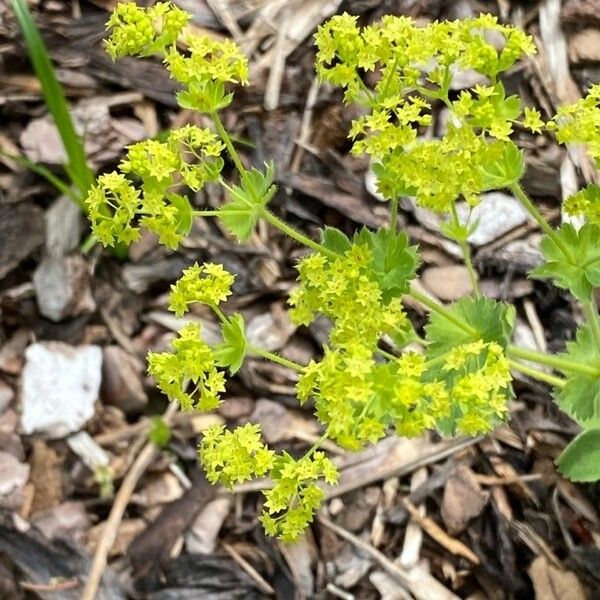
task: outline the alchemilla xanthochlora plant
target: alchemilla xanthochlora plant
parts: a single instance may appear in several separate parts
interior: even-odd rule
[[[324,432],[321,440],[299,459],[267,448],[257,425],[211,428],[204,436],[198,452],[210,482],[231,486],[255,477],[270,476],[261,520],[267,532],[289,542],[299,537],[324,498],[323,485],[335,485],[338,475],[335,466],[318,447],[327,437],[346,449],[357,450],[395,430],[400,436],[417,436],[432,428],[446,435],[473,435],[487,432],[507,417],[507,404],[512,395],[511,371],[520,371],[552,386],[558,405],[584,429],[557,460],[561,472],[576,481],[600,479],[600,323],[593,293],[600,280],[600,187],[590,186],[565,201],[564,211],[587,219],[579,230],[567,223],[553,230],[518,184],[524,173],[523,155],[511,139],[515,127],[551,132],[560,143],[583,143],[596,163],[600,165],[600,86],[592,87],[587,97],[558,111],[554,118],[544,123],[539,112],[507,94],[499,75],[536,50],[529,35],[488,15],[419,27],[409,18],[389,16],[372,25],[360,28],[355,17],[345,14],[331,18],[316,32],[317,74],[324,81],[345,90],[344,102],[362,105],[362,115],[352,125],[353,152],[371,155],[381,194],[390,202],[389,226],[376,231],[361,229],[351,239],[335,228],[324,228],[319,242],[309,238],[275,215],[268,206],[276,191],[273,164],[257,169],[244,166],[219,115],[232,101],[232,88],[248,83],[248,62],[234,42],[183,33],[189,15],[169,3],[158,3],[148,10],[129,3],[118,5],[107,23],[112,31],[106,45],[110,56],[159,56],[182,90],[176,95],[179,106],[208,115],[214,127],[185,126],[169,132],[162,141],[149,140],[131,145],[116,172],[101,175],[87,200],[94,235],[105,245],[136,241],[142,227],[155,233],[161,243],[175,249],[198,217],[217,218],[241,243],[248,239],[261,219],[309,249],[297,265],[298,285],[289,297],[290,317],[297,325],[308,325],[319,315],[329,319],[333,327],[320,359],[303,366],[248,343],[242,315],[226,311],[234,276],[217,264],[193,265],[172,287],[168,308],[181,317],[197,302],[211,307],[222,326],[222,342],[212,347],[203,340],[200,324],[183,326],[168,352],[149,354],[149,369],[161,390],[184,409],[210,411],[219,405],[228,374],[235,374],[248,354],[271,360],[298,372],[297,393],[300,403],[312,402]],[[544,264],[531,273],[570,291],[582,306],[587,320],[563,354],[547,355],[511,345],[515,308],[481,296],[466,241],[477,224],[460,222],[455,206],[459,200],[474,208],[484,191],[509,188],[542,227]],[[419,251],[397,227],[398,199],[412,196],[418,205],[446,216],[444,233],[459,243],[472,279],[474,294],[444,307],[413,287],[419,263]],[[208,181],[221,183],[229,199],[217,210],[194,210],[182,190],[198,191]],[[431,311],[423,340],[415,335],[402,304],[405,297],[421,303]],[[432,103],[443,103],[449,111],[447,130],[441,139],[418,136],[431,122]],[[455,71],[474,69],[487,82],[457,93],[449,91]],[[224,155],[236,166],[233,181],[223,180]],[[380,348],[382,337],[395,342],[391,353]],[[423,351],[402,351],[415,340]],[[554,376],[532,364],[554,368]]]

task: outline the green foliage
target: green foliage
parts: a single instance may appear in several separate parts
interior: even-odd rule
[[[236,313],[226,320],[223,324],[222,328],[223,342],[215,347],[214,353],[218,366],[229,368],[230,374],[235,374],[241,367],[246,356],[247,344],[245,333],[245,324],[242,314]]]
[[[446,355],[459,345],[480,341],[497,344],[504,350],[507,346],[513,331],[515,316],[515,310],[513,306],[482,297],[476,298],[465,297],[454,303],[448,309],[455,321],[450,321],[444,315],[437,313],[432,314],[426,327],[427,351],[427,356],[433,360]],[[472,331],[467,331],[458,325],[456,321],[468,324]]]
[[[290,317],[296,325],[309,325],[319,316],[332,324],[322,355],[304,367],[266,352],[261,355],[294,369],[299,375],[296,390],[300,403],[311,402],[327,438],[352,451],[384,438],[392,430],[403,436],[418,436],[432,428],[449,435],[486,433],[507,417],[513,367],[555,385],[558,403],[589,430],[598,425],[600,411],[600,323],[591,319],[559,357],[529,352],[510,345],[515,319],[515,307],[474,294],[445,307],[423,295],[412,284],[419,266],[418,250],[393,226],[374,231],[363,228],[350,237],[332,227],[323,228],[320,245],[280,219],[267,208],[276,191],[274,165],[246,169],[217,113],[233,101],[230,85],[247,83],[247,61],[234,43],[181,33],[187,17],[172,5],[162,3],[150,9],[119,6],[108,24],[113,28],[107,47],[113,56],[158,54],[182,89],[177,98],[181,107],[210,115],[216,131],[190,126],[171,132],[163,141],[151,140],[132,145],[117,172],[101,175],[87,200],[95,233],[106,244],[135,241],[142,226],[156,233],[164,244],[174,248],[189,231],[195,216],[216,217],[240,242],[251,238],[261,218],[313,251],[297,263],[298,285],[290,294]],[[419,27],[407,17],[385,17],[379,22],[359,29],[356,18],[345,14],[327,21],[316,34],[319,77],[345,89],[345,102],[357,102],[364,108],[350,129],[354,152],[371,154],[380,190],[396,204],[401,195],[415,196],[418,205],[450,216],[443,231],[459,242],[476,289],[477,277],[468,254],[468,238],[478,224],[459,224],[455,204],[460,197],[473,207],[485,190],[510,187],[548,234],[541,245],[546,262],[534,275],[552,278],[586,302],[585,313],[593,317],[592,289],[600,283],[597,250],[600,228],[599,191],[593,185],[566,201],[566,210],[591,220],[578,231],[566,224],[554,234],[518,185],[524,170],[523,154],[510,138],[516,125],[537,134],[548,126],[563,141],[583,141],[596,153],[596,90],[589,99],[564,109],[546,127],[539,112],[507,93],[498,76],[524,55],[535,51],[530,36],[489,16]],[[186,409],[210,410],[218,405],[225,386],[224,368],[235,374],[252,348],[246,339],[244,318],[238,313],[228,314],[227,304],[234,278],[221,265],[193,264],[171,288],[168,308],[181,317],[197,302],[211,309],[222,326],[222,341],[212,347],[202,339],[198,322],[185,324],[167,352],[148,354],[149,372],[166,395]],[[256,477],[270,477],[273,487],[265,492],[264,510],[260,518],[267,532],[289,542],[298,538],[324,499],[323,485],[336,483],[338,472],[316,443],[303,457],[271,450],[262,442],[259,426],[248,424],[231,431],[220,425],[205,432],[198,451],[209,480],[230,487]],[[568,448],[558,462],[563,472],[581,480],[598,476],[587,457],[591,445],[585,440]],[[208,181],[218,181],[228,198],[217,210],[193,211],[182,187],[198,190]],[[402,304],[406,295],[432,309],[424,341],[415,332]],[[419,135],[431,125],[432,103],[444,103],[450,113],[445,134],[438,139]],[[488,82],[449,96],[454,71],[472,68]],[[515,356],[553,366],[564,375],[564,380],[515,361]],[[237,173],[234,181],[222,179],[224,149]],[[402,349],[410,341],[417,341],[425,350]],[[371,71],[372,90],[360,77]],[[188,46],[182,53],[176,45],[177,39]],[[379,346],[395,342],[389,353]]]
[[[252,234],[258,221],[277,189],[273,184],[275,171],[273,162],[267,164],[264,172],[254,169],[244,171],[241,176],[239,185],[223,185],[229,193],[231,200],[223,205],[219,211],[219,216],[227,228],[241,241],[246,241]]]
[[[45,44],[36,26],[25,0],[12,0],[13,9],[25,40],[30,60],[41,85],[42,91],[46,105],[58,130],[61,140],[68,158],[68,163],[65,168],[73,184],[77,187],[78,194],[73,197],[81,207],[85,209],[83,198],[93,183],[93,174],[88,165],[82,141],[75,130],[63,88],[57,78]],[[48,176],[49,181],[55,186],[56,179]],[[42,171],[42,175],[46,176],[46,172]]]
[[[566,447],[557,460],[557,465],[561,473],[573,481],[580,482],[590,482],[600,480],[600,429],[591,429],[581,433]]]
[[[416,247],[409,245],[408,237],[405,232],[394,232],[387,229],[379,229],[376,233],[364,228],[354,237],[354,244],[363,245],[370,249],[372,257],[370,264],[370,268],[382,292],[382,300],[387,303],[395,297],[399,297],[409,291],[409,283],[415,276],[419,261]]]
[[[148,432],[148,439],[159,448],[165,448],[171,439],[172,434],[171,429],[167,423],[159,416],[155,416],[150,419],[150,426]]]
[[[600,417],[600,363],[598,359],[598,350],[594,343],[592,335],[588,327],[582,327],[578,330],[576,340],[567,343],[566,351],[559,356],[567,360],[574,366],[571,368],[559,367],[567,378],[564,386],[555,393],[557,401],[562,409],[573,418],[583,424],[596,417]],[[590,369],[590,373],[583,373],[576,369],[577,366],[586,366]],[[592,373],[596,369],[596,374]]]
[[[498,145],[491,145],[488,149],[490,154],[487,161],[479,166],[479,173],[481,177],[482,189],[487,190],[504,188],[519,181],[524,173],[524,165],[522,153],[513,142],[509,141]]]
[[[587,223],[577,231],[573,225],[567,223],[561,226],[554,234],[560,243],[569,250],[570,256],[565,258],[564,253],[551,237],[545,236],[542,241],[540,248],[546,262],[531,272],[532,276],[540,278],[552,278],[559,287],[569,290],[581,301],[590,301],[594,287],[600,285],[600,225]]]

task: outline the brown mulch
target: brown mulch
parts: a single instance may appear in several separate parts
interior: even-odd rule
[[[195,458],[201,430],[214,423],[260,422],[269,444],[295,452],[310,447],[320,434],[311,412],[298,407],[294,397],[295,377],[283,368],[251,358],[229,385],[225,401],[214,415],[176,414],[171,419],[172,436],[164,450],[150,453],[116,530],[97,598],[207,599],[264,598],[498,599],[577,600],[600,597],[599,485],[574,485],[559,476],[553,462],[578,428],[557,410],[545,385],[518,377],[510,422],[483,439],[457,440],[389,438],[354,456],[329,447],[342,472],[341,485],[328,491],[327,503],[302,541],[289,547],[263,535],[259,522],[260,496],[255,485],[240,486],[232,496],[208,485]],[[163,350],[181,323],[166,310],[166,292],[184,267],[196,261],[218,261],[237,275],[231,308],[244,313],[250,336],[295,361],[308,363],[328,335],[326,322],[298,329],[286,317],[286,297],[295,282],[294,264],[303,251],[264,227],[245,246],[238,246],[217,223],[199,220],[178,252],[169,251],[145,235],[124,261],[97,247],[83,257],[79,248],[87,234],[85,219],[40,178],[0,152],[0,598],[78,598],[121,484],[146,450],[149,430],[168,406],[144,371],[147,350]],[[346,132],[355,113],[342,105],[340,92],[314,82],[312,33],[326,17],[346,9],[368,23],[387,13],[410,15],[424,22],[491,11],[535,35],[540,54],[507,74],[505,85],[548,116],[559,103],[575,99],[600,78],[600,13],[596,0],[553,2],[405,0],[232,0],[175,0],[193,13],[197,29],[236,39],[250,56],[252,85],[238,93],[225,115],[227,126],[242,141],[241,154],[249,166],[275,160],[279,187],[273,209],[312,236],[326,223],[350,233],[361,226],[378,227],[387,221],[386,207],[372,194],[367,159],[350,156]],[[100,172],[117,164],[124,145],[200,117],[177,108],[168,74],[154,61],[109,61],[100,43],[111,0],[37,0],[31,4],[74,111],[92,165]],[[472,250],[486,295],[514,302],[518,312],[517,342],[541,349],[560,350],[576,329],[581,314],[572,298],[541,282],[528,280],[525,273],[539,261],[539,230],[513,211],[508,197],[506,218],[495,219]],[[64,157],[8,3],[0,6],[0,151],[25,154],[59,172]],[[100,385],[99,397],[79,426],[66,431],[31,432],[21,418],[22,385],[36,349],[47,352],[46,360],[74,359],[85,348],[84,386]],[[595,176],[582,156],[567,157],[551,138],[518,134],[529,165],[524,185],[546,215],[559,219],[561,197]],[[412,239],[422,247],[424,289],[445,302],[469,293],[468,278],[457,258],[456,247],[439,232],[439,223],[407,204],[399,217]],[[221,190],[210,185],[191,200],[198,206],[219,206]],[[213,336],[218,327],[205,312],[193,314]],[[409,311],[417,328],[426,321],[418,306]],[[41,403],[52,397],[51,389],[37,390]]]

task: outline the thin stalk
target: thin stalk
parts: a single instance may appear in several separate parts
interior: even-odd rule
[[[477,336],[478,333],[476,329],[472,327],[461,319],[457,317],[444,307],[444,306],[420,292],[413,287],[408,295],[410,297],[427,307],[433,312],[437,313],[467,333],[472,336]]]
[[[474,268],[470,247],[467,241],[463,239],[455,239],[459,245],[466,266],[473,291],[474,297],[480,298],[479,281],[478,275]],[[458,214],[456,208],[456,204],[452,203],[452,217],[455,224],[460,225]]]
[[[575,372],[596,377],[600,376],[600,369],[595,368],[587,365],[571,361],[554,355],[550,355],[530,350],[525,349],[510,345],[507,349],[507,353],[511,356],[544,365],[552,367],[560,371]]]
[[[321,445],[328,437],[328,431],[326,430],[318,440],[317,439],[313,445],[312,445],[304,456],[304,458],[310,457]]]
[[[589,325],[592,336],[597,352],[600,352],[600,317],[598,313],[598,308],[595,300],[593,297],[591,300],[582,303],[582,305],[586,319]]]
[[[377,353],[381,356],[388,359],[389,360],[393,361],[397,360],[397,356],[394,355],[380,348],[376,348],[376,353]]]
[[[284,358],[276,354],[255,346],[249,344],[248,348],[248,352],[289,368],[297,372],[302,373],[305,371],[305,367],[293,361]]]
[[[273,226],[301,244],[321,253],[330,258],[335,259],[339,258],[339,254],[312,240],[300,232],[289,225],[284,221],[265,208],[262,211],[262,217]]]
[[[527,195],[519,183],[517,181],[509,186],[511,190],[537,222],[543,231],[553,242],[569,262],[573,264],[574,260],[569,249],[558,237],[553,229],[541,214]]]
[[[224,126],[217,112],[211,112],[210,116],[214,123],[219,136],[224,143],[232,160],[233,161],[240,176],[244,174],[246,170],[242,163],[240,158],[227,131]]]
[[[547,383],[552,386],[557,387],[564,387],[565,381],[560,378],[543,372],[523,364],[513,360],[509,360],[510,367],[527,375],[537,380]]]
[[[397,230],[398,214],[398,210],[399,198],[396,196],[390,200],[391,205],[390,206],[390,221],[389,228],[394,234]]]

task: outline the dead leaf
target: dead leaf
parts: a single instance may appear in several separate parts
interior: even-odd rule
[[[536,600],[586,600],[586,594],[581,584],[573,572],[559,569],[550,564],[546,558],[542,556],[538,556],[531,565],[528,571],[533,583]]]
[[[455,535],[463,531],[470,520],[480,515],[489,500],[489,493],[482,490],[473,472],[466,465],[460,465],[446,483],[441,510],[441,516],[450,534]]]

